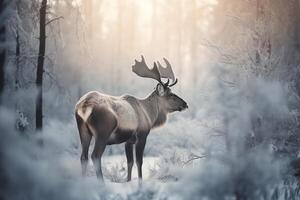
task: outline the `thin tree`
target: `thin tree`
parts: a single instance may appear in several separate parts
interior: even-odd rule
[[[198,73],[198,65],[197,60],[198,44],[197,46],[198,40],[198,35],[197,16],[197,5],[196,0],[192,0],[191,5],[192,12],[190,13],[191,25],[190,49],[191,59],[192,75],[192,79],[194,86],[193,99],[197,100],[197,93]],[[196,113],[195,111],[192,111],[192,114],[195,118]]]
[[[121,61],[122,59],[122,38],[123,24],[124,11],[123,13],[124,5],[125,4],[121,1],[118,2],[118,3],[118,10],[117,27],[117,31],[116,35],[117,39],[116,54],[116,59],[117,61]],[[121,75],[123,72],[122,73],[122,68],[117,69],[116,64],[118,63],[114,62],[115,68],[115,83],[116,83],[122,79]],[[115,89],[115,91],[119,93],[120,91],[120,84],[116,84]]]
[[[17,91],[20,85],[19,75],[20,65],[20,37],[18,28],[17,27],[16,34],[16,51],[15,49],[16,61],[15,59],[16,63],[16,67],[15,82],[15,88]]]
[[[37,66],[36,85],[38,92],[36,102],[36,130],[41,130],[43,126],[43,81],[44,65],[44,61],[46,45],[46,18],[47,0],[42,0],[40,10],[40,29],[39,44],[38,61]]]
[[[0,64],[0,95],[2,95],[4,89],[5,79],[4,73],[6,71],[4,70],[5,66],[6,50],[5,46],[6,36],[5,38],[6,30],[5,23],[2,16],[6,7],[6,1],[4,0],[0,0],[0,15],[2,19],[1,18],[0,27]],[[0,99],[0,104],[2,104],[1,100],[3,99],[1,97]]]
[[[151,41],[152,45],[153,43],[156,44],[157,40],[156,42],[157,38],[157,28],[156,30],[157,24],[157,20],[158,16],[156,15],[158,15],[157,8],[157,0],[153,0],[152,2],[153,6],[152,15],[152,26]]]
[[[192,0],[192,12],[190,18],[191,16],[191,43],[190,41],[191,48],[190,46],[192,65],[193,79],[193,83],[197,86],[198,75],[197,62],[195,62],[197,59],[197,39],[198,35],[197,26],[197,19],[196,14],[197,10],[196,6],[196,0]],[[196,90],[196,87],[195,88]]]
[[[300,1],[296,0],[294,1],[293,2],[293,6],[294,22],[294,40],[295,48],[298,54],[299,54],[300,50],[300,12],[299,14],[300,6]]]
[[[255,63],[256,65],[255,74],[258,75],[262,73],[268,73],[271,67],[271,55],[272,51],[271,36],[270,32],[271,8],[269,5],[270,4],[268,0],[260,1],[262,0],[257,0],[256,3],[256,29],[257,35],[255,38],[256,47],[255,56]]]
[[[182,66],[182,33],[182,24],[183,26],[182,17],[182,9],[183,11],[182,4],[182,0],[179,0],[177,6],[177,21],[177,30],[178,36],[177,34],[178,39],[177,44],[177,53],[178,71],[180,76],[182,76],[182,71],[183,73]],[[181,91],[181,83],[179,86],[179,91]],[[182,77],[178,77],[181,78],[182,80]]]
[[[83,5],[84,9],[84,13],[86,21],[87,27],[87,34],[90,40],[92,40],[94,35],[93,33],[94,31],[94,1],[92,0],[85,0]]]

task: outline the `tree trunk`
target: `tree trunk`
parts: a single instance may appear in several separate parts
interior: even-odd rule
[[[87,34],[90,40],[92,40],[93,36],[94,22],[93,24],[94,20],[94,13],[93,9],[94,5],[93,0],[85,0],[84,7],[85,11],[84,9],[84,14],[86,19],[87,29]]]
[[[129,34],[128,35],[128,40],[127,45],[129,49],[134,49],[135,47],[135,29],[137,25],[136,20],[135,12],[137,9],[135,3],[130,3],[128,6],[129,13],[128,20],[128,26],[127,24]]]
[[[155,0],[152,1],[153,6],[152,15],[152,27],[151,38],[151,42],[152,44],[156,44],[157,40],[156,42],[157,38],[157,34],[156,30],[157,32],[156,26],[157,28],[157,1]]]
[[[19,77],[20,71],[20,40],[19,31],[19,27],[17,27],[16,34],[16,44],[15,57],[16,55],[15,62],[16,66],[15,77],[15,90],[17,91],[20,87],[20,75]]]
[[[255,72],[257,76],[258,74],[257,75],[258,72],[258,66],[260,65],[260,61],[261,61],[259,49],[260,45],[260,41],[259,43],[260,38],[257,35],[257,38],[255,38],[255,48],[256,46],[255,55],[255,61],[256,67]],[[260,22],[263,10],[262,4],[263,3],[259,1],[261,0],[257,0],[256,3],[256,31],[258,32],[260,31],[258,25]]]
[[[271,65],[271,57],[272,49],[270,28],[271,12],[271,8],[268,0],[263,1],[259,0],[257,0],[256,3],[256,31],[258,34],[255,38],[255,49],[256,47],[255,54],[255,75],[268,75],[270,72],[272,66]]]
[[[47,0],[42,0],[40,10],[40,27],[39,48],[38,59],[37,68],[36,85],[38,93],[37,95],[36,106],[36,130],[41,130],[43,126],[43,80],[44,64],[44,60],[46,44],[46,18]]]
[[[196,11],[197,13],[196,6],[196,1],[194,0],[192,2],[192,11],[191,18],[192,22],[191,33],[191,61],[193,77],[193,84],[195,84],[196,87],[197,86],[198,74],[197,63],[197,57],[196,59],[197,53],[197,36],[198,38],[197,24]],[[197,90],[197,87],[194,89]]]
[[[179,0],[178,5],[177,11],[178,11],[177,31],[178,35],[177,48],[177,55],[178,75],[181,76],[182,76],[182,71],[183,73],[182,66],[182,23],[182,0]],[[181,93],[182,88],[182,84],[179,84],[179,90]],[[179,77],[179,79],[183,80],[182,77]]]
[[[122,83],[122,79],[121,74],[123,73],[123,69],[121,68],[116,67],[122,60],[122,34],[121,34],[123,30],[123,20],[122,20],[124,16],[123,10],[124,4],[123,6],[123,1],[119,1],[118,4],[118,14],[117,29],[117,33],[116,38],[117,36],[116,58],[118,58],[114,62],[115,72],[114,70],[115,75],[115,79],[114,84],[115,84],[114,91],[118,93],[120,92],[120,84]]]
[[[191,5],[192,11],[190,18],[191,18],[191,36],[190,47],[191,59],[190,63],[192,68],[192,82],[194,86],[193,89],[193,99],[197,102],[197,98],[198,91],[197,93],[198,81],[198,76],[199,78],[198,71],[198,61],[197,57],[198,45],[197,47],[198,41],[197,42],[198,35],[198,31],[196,14],[197,12],[196,4],[196,0],[193,0]],[[192,116],[195,117],[196,115],[196,113],[194,109],[192,112]]]
[[[295,17],[295,21],[294,36],[295,48],[297,51],[298,54],[300,51],[300,15],[299,11],[300,7],[300,3],[299,0],[295,0],[294,3],[295,5],[293,6]]]
[[[5,79],[5,75],[4,77],[5,69],[4,71],[5,65],[6,53],[6,49],[4,43],[5,45],[6,35],[6,29],[4,20],[2,18],[0,26],[0,42],[1,46],[0,47],[0,106],[2,103],[2,97],[1,97],[4,89]],[[6,5],[5,0],[0,0],[0,14],[3,15]]]

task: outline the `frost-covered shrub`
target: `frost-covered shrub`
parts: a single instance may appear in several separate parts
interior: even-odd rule
[[[248,77],[235,77],[236,82],[229,86],[225,81],[216,79],[211,86],[214,90],[210,97],[210,101],[206,102],[204,113],[209,113],[210,118],[216,118],[215,123],[211,123],[207,122],[208,126],[214,125],[210,134],[220,134],[224,140],[225,144],[225,148],[218,152],[210,151],[210,156],[190,173],[180,181],[174,191],[181,191],[173,195],[189,199],[224,199],[280,199],[284,193],[288,193],[292,198],[298,198],[295,183],[285,184],[289,173],[289,161],[293,154],[287,154],[283,157],[278,155],[277,150],[281,148],[286,148],[290,150],[291,146],[282,147],[298,125],[295,115],[295,111],[290,107],[292,97],[289,88],[285,84],[278,81],[265,80],[259,77],[246,76]],[[226,74],[226,71],[221,71],[220,76],[230,78],[230,74]],[[187,185],[191,186],[181,190],[181,188]],[[213,73],[218,75],[218,70]],[[282,142],[273,142],[278,140]]]
[[[151,169],[150,167],[150,178],[152,179],[156,179],[163,182],[172,181],[177,181],[179,177],[178,170],[178,168],[180,168],[184,167],[185,162],[183,158],[183,154],[181,154],[177,152],[173,152],[160,158],[158,162],[157,161]]]
[[[109,199],[113,200],[118,199],[137,199],[134,197],[146,197],[143,199],[157,199],[157,188],[149,187],[145,185],[145,187],[138,187],[130,186],[131,190],[127,190],[121,185],[114,185],[114,190],[109,186],[105,186],[94,177],[83,178],[79,170],[75,173],[70,172],[74,168],[79,167],[79,159],[77,167],[73,162],[73,155],[71,150],[66,152],[66,148],[72,148],[72,142],[69,133],[64,132],[63,124],[58,122],[53,122],[39,135],[31,133],[31,137],[22,137],[14,128],[15,119],[13,113],[2,108],[0,110],[0,119],[1,135],[0,148],[1,170],[0,174],[1,182],[0,194],[2,199],[18,200],[16,199],[35,200],[44,199],[48,200],[57,199],[88,200]],[[67,164],[59,161],[62,156],[66,159]],[[120,195],[117,191],[125,191],[125,195]],[[43,140],[43,145],[37,142],[42,138]],[[64,127],[68,129],[71,127]]]
[[[125,162],[120,162],[107,166],[103,166],[103,173],[104,177],[108,179],[109,181],[118,183],[125,182],[127,177],[127,167]]]
[[[24,132],[27,128],[29,125],[28,119],[25,114],[26,113],[20,112],[22,111],[17,110],[17,117],[16,124],[16,128],[22,132]]]
[[[197,168],[196,168],[183,179],[174,189],[179,190],[184,185],[190,185],[184,189],[186,190],[181,190],[180,196],[189,199],[207,198],[208,199],[257,199],[264,198],[269,199],[273,189],[281,184],[281,175],[282,163],[276,160],[268,150],[264,149],[256,149],[247,154],[233,156],[229,154],[219,158],[214,158],[206,160]]]

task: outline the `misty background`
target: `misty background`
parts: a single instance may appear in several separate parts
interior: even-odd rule
[[[297,199],[300,195],[299,177],[300,161],[298,157],[300,141],[299,129],[300,59],[300,0],[292,0],[121,0],[19,0],[9,1],[1,0],[1,8],[0,29],[1,38],[0,55],[5,55],[5,62],[1,63],[1,110],[0,119],[1,135],[1,156],[3,160],[1,168],[1,193],[5,199],[195,199]],[[92,90],[116,96],[128,94],[143,98],[154,90],[157,82],[136,76],[131,70],[135,58],[139,60],[143,54],[150,69],[155,61],[161,61],[164,57],[169,60],[179,81],[172,90],[189,103],[188,111],[171,114],[167,124],[151,132],[147,141],[143,168],[147,175],[142,187],[138,187],[135,179],[132,183],[124,183],[127,170],[123,144],[106,147],[103,165],[106,187],[97,181],[91,162],[87,179],[80,176],[80,143],[74,117],[74,106],[81,96]],[[36,119],[42,119],[42,126],[37,125]],[[45,53],[40,50],[44,41]],[[42,65],[37,64],[42,57]],[[41,113],[35,113],[41,107]],[[45,27],[45,34],[40,32]],[[42,84],[37,80],[42,77]]]

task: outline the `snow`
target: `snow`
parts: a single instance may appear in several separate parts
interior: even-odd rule
[[[111,168],[115,167],[118,167],[119,171],[118,173],[124,174],[124,178],[127,177],[127,168],[126,159],[125,155],[115,155],[111,156],[103,156],[102,159],[102,165],[106,170],[104,170],[104,175],[105,181],[111,181],[106,177],[109,175],[107,170],[113,169]],[[66,156],[61,156],[59,159],[59,164],[72,176],[81,176],[81,171],[80,156],[76,155],[77,156],[72,156],[64,155]],[[149,174],[150,176],[150,169],[152,169],[159,160],[159,157],[144,157],[143,164],[143,177],[145,180],[150,179]],[[96,176],[93,164],[91,159],[89,159],[87,171],[87,176],[90,177],[96,178]],[[137,172],[137,168],[135,164],[132,170],[132,180],[138,180]],[[125,178],[124,180],[120,180],[120,182],[125,182]]]

